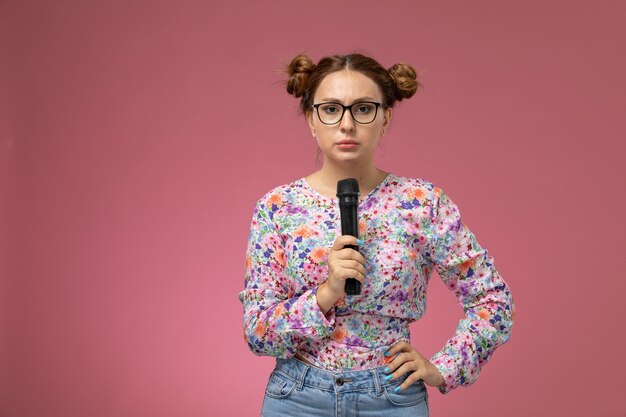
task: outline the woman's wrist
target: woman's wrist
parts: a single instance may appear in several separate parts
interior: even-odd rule
[[[332,291],[328,286],[326,281],[318,286],[316,293],[317,302],[322,312],[326,315],[339,299]]]
[[[435,375],[434,380],[435,384],[432,386],[438,387],[445,384],[445,379],[443,375],[435,365],[429,360],[428,362],[429,362],[433,370],[433,374]]]

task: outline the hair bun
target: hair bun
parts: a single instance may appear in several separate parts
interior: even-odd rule
[[[305,55],[298,55],[288,64],[286,71],[289,76],[286,87],[287,92],[297,98],[301,97],[305,92],[309,76],[315,68],[315,65],[309,57]]]
[[[407,99],[413,96],[419,88],[423,86],[417,81],[417,74],[415,69],[411,65],[400,63],[393,66],[387,70],[396,84],[397,94],[397,100]]]

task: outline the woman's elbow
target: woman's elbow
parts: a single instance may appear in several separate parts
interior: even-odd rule
[[[281,343],[281,340],[274,335],[266,333],[262,335],[260,335],[254,331],[254,328],[244,328],[244,338],[250,351],[258,356],[268,356],[286,359],[293,357],[296,353],[296,349],[292,349],[287,344]]]

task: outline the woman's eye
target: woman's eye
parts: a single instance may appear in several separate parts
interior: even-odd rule
[[[373,110],[371,105],[363,104],[361,104],[356,107],[357,112],[359,113],[366,114]]]
[[[335,113],[339,111],[338,107],[333,105],[323,106],[323,111],[327,113],[331,114]]]

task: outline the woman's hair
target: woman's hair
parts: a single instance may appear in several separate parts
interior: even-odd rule
[[[335,55],[322,58],[316,65],[307,55],[298,55],[288,64],[286,71],[289,76],[286,85],[287,92],[297,98],[301,97],[300,106],[301,111],[305,113],[311,109],[314,95],[321,81],[329,74],[342,70],[348,70],[360,72],[374,81],[383,93],[383,108],[390,108],[394,106],[395,102],[412,97],[421,85],[417,80],[416,70],[410,65],[402,63],[396,64],[386,69],[372,58],[356,53],[345,55]]]

